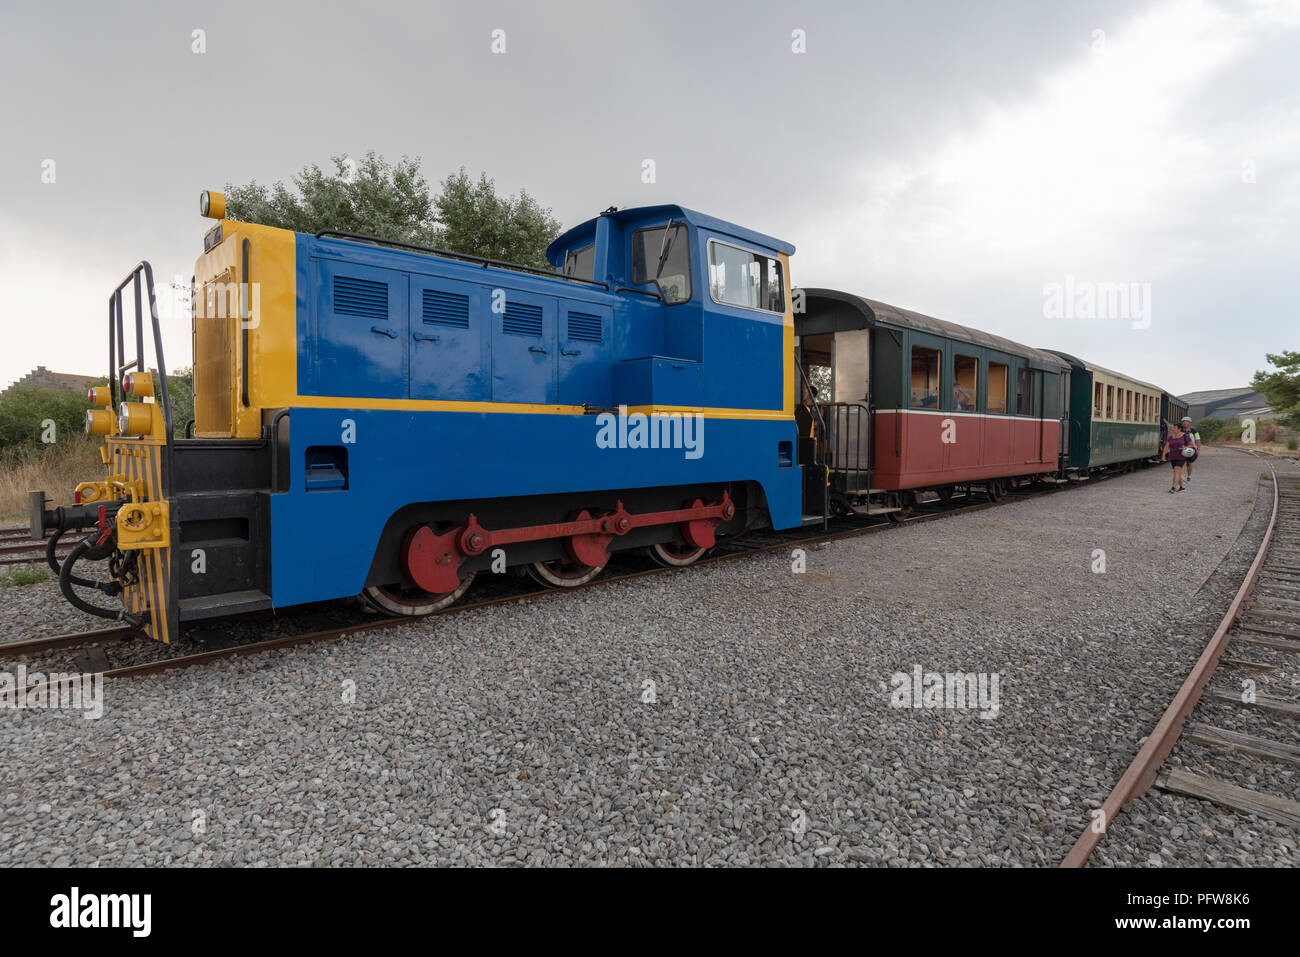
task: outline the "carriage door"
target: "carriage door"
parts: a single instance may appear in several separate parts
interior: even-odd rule
[[[555,404],[558,349],[555,298],[498,288],[489,290],[489,305],[492,324],[492,401],[535,404]]]
[[[406,329],[407,278],[405,273],[322,259],[319,266],[321,279],[317,318],[318,356],[318,376],[316,394],[379,398],[405,398],[407,394]]]
[[[1058,468],[1064,468],[1068,462],[1070,445],[1071,417],[1070,401],[1071,397],[1071,383],[1072,369],[1062,370],[1059,376],[1060,392],[1060,429],[1058,455]]]

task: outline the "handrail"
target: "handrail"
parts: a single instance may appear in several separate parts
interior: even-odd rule
[[[852,402],[829,402],[820,404],[823,409],[845,410],[841,415],[838,411],[834,416],[834,458],[836,470],[845,476],[845,487],[849,488],[848,477],[853,476],[854,486],[860,490],[863,486],[864,475],[868,498],[872,480],[871,439],[870,427],[872,423],[873,410],[864,402]],[[855,423],[855,429],[851,439],[847,434],[847,427],[850,417],[849,410],[858,410]],[[864,449],[868,457],[868,465],[864,468],[860,463]]]
[[[249,330],[251,319],[251,294],[252,290],[250,274],[250,239],[244,238],[242,242],[242,271],[240,291],[241,302],[241,404],[246,408],[250,406],[249,389]]]
[[[632,286],[616,286],[613,291],[616,294],[622,292],[630,292],[658,299],[662,304],[663,300],[662,292],[640,289]]]
[[[290,410],[285,408],[279,410],[273,418],[269,430],[271,457],[271,494],[275,494],[281,491],[280,487],[279,462],[280,457],[279,450],[279,430],[281,421],[289,415]]]
[[[328,229],[319,231],[315,234],[316,238],[335,237],[356,241],[388,246],[433,254],[442,257],[477,263],[485,267],[491,266],[530,273],[548,278],[599,286],[609,291],[609,285],[602,281],[567,275],[535,267],[432,247],[348,231]]]
[[[165,449],[166,467],[162,471],[162,496],[169,499],[172,480],[173,422],[152,267],[148,261],[141,260],[109,294],[109,385],[112,408],[117,410],[119,397],[124,401],[126,396],[121,395],[120,373],[115,371],[116,367],[126,368],[122,299],[122,292],[129,283],[134,285],[136,312],[136,358],[133,365],[140,371],[144,370],[144,335],[142,290],[140,278],[144,277],[144,289],[147,293],[158,379],[158,386],[165,426]]]
[[[822,508],[823,528],[828,528],[829,514],[829,471],[823,458],[819,453],[823,448],[826,441],[827,432],[825,420],[815,399],[813,388],[801,362],[795,362],[807,395],[814,396],[811,405],[801,401],[801,405],[812,410],[820,427],[820,433],[813,437],[813,466],[821,465],[823,469],[822,480],[823,504]]]

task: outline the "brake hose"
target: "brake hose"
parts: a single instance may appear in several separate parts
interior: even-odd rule
[[[61,592],[70,604],[82,611],[95,616],[116,620],[128,620],[125,609],[110,609],[88,603],[73,591],[73,584],[102,589],[102,583],[77,578],[71,574],[76,563],[93,547],[94,539],[93,535],[78,543],[66,558],[59,573],[59,584]]]
[[[51,569],[62,578],[62,570],[56,555],[56,549],[58,541],[70,529],[60,529],[46,543],[46,559]],[[95,589],[109,593],[105,583],[93,580],[89,580],[74,576],[70,576],[70,580],[73,585]],[[96,546],[92,544],[87,548],[87,552]]]
[[[56,548],[60,539],[68,529],[58,529],[51,538],[47,540],[46,549],[46,559],[49,566],[56,575],[60,574],[60,564],[56,557]]]

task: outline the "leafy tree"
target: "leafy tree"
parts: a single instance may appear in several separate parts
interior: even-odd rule
[[[291,188],[280,181],[269,187],[255,182],[226,186],[228,217],[308,233],[331,229],[363,233],[392,240],[445,248],[451,251],[545,267],[544,249],[558,233],[560,225],[526,190],[505,198],[497,195],[494,182],[483,173],[475,183],[463,168],[443,181],[441,194],[435,197],[421,171],[419,158],[403,157],[393,164],[371,151],[358,163],[343,155],[332,157],[333,172],[327,172],[314,163],[292,178]]]
[[[1278,354],[1266,354],[1267,362],[1277,369],[1272,372],[1256,371],[1250,386],[1265,395],[1283,424],[1292,424],[1300,422],[1300,351],[1284,351]]]
[[[172,412],[173,436],[184,437],[186,424],[194,417],[194,396],[193,369],[188,367],[177,370],[167,376],[168,384],[168,396]]]
[[[226,185],[227,214],[230,218],[303,232],[336,229],[375,235],[383,238],[426,245],[435,243],[439,234],[433,215],[433,202],[428,184],[419,168],[419,160],[403,157],[394,165],[371,151],[359,163],[344,155],[332,157],[333,172],[324,172],[317,163],[306,166],[292,179],[293,189],[278,181],[271,188],[254,181],[244,185]]]
[[[463,168],[443,180],[441,194],[434,203],[443,231],[442,244],[454,251],[543,268],[547,266],[544,249],[559,233],[560,223],[524,189],[518,195],[501,198],[497,195],[494,181],[483,172],[475,183]]]

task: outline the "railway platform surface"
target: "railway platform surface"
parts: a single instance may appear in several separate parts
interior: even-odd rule
[[[0,864],[709,864],[1054,865],[1064,857],[1200,654],[1254,555],[1267,520],[1259,460],[1232,451],[1206,449],[1189,492],[1169,495],[1167,465],[929,523],[808,547],[803,556],[768,553],[531,601],[438,616],[394,630],[109,685],[103,719],[51,711],[0,711],[0,749],[8,758],[0,802]],[[1183,821],[1166,811],[1108,834],[1100,852],[1109,863],[1191,864],[1172,828],[1204,824],[1217,832],[1215,864],[1296,865],[1296,829],[1206,806],[1206,821]],[[987,693],[966,707],[899,706],[920,674],[973,674]],[[0,637],[26,626],[5,598]],[[49,583],[24,588],[35,603]]]

